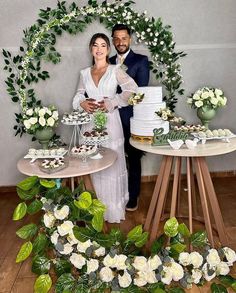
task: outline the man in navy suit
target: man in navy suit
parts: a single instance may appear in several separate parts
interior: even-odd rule
[[[112,30],[112,34],[113,44],[118,54],[110,58],[110,63],[115,64],[122,63],[126,69],[126,73],[133,78],[139,87],[147,86],[149,81],[149,64],[147,56],[142,55],[134,53],[130,48],[131,42],[131,32],[128,26],[121,24],[116,24]],[[129,144],[129,140],[131,135],[130,130],[130,119],[133,115],[133,106],[128,106],[120,109],[119,110],[125,138],[125,151],[127,155],[129,186],[129,202],[127,203],[126,210],[129,211],[135,211],[138,207],[138,197],[140,192],[141,176],[141,159],[143,152],[133,147]],[[118,87],[118,93],[120,90]]]

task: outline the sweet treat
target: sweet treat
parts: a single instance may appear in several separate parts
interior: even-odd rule
[[[197,137],[203,139],[208,139],[219,138],[217,139],[224,138],[229,138],[235,135],[228,129],[217,129],[211,130],[209,129],[204,132],[205,131],[200,131],[197,133]]]
[[[40,167],[42,168],[40,169],[48,170],[52,170],[61,169],[65,167],[65,163],[64,159],[60,158],[56,158],[54,159],[47,159],[43,160]]]
[[[166,103],[162,101],[162,87],[139,87],[137,93],[143,93],[144,95],[143,101],[133,106],[133,116],[130,121],[131,133],[133,138],[138,137],[153,137],[153,129],[158,128],[164,128],[164,134],[169,132],[169,122],[163,120],[155,113],[162,109],[166,108]]]
[[[84,111],[80,112],[75,110],[70,113],[64,113],[63,117],[61,121],[62,123],[67,124],[73,125],[87,123],[91,121],[91,116],[86,112]]]
[[[206,127],[202,125],[198,124],[197,125],[191,124],[190,125],[186,125],[176,126],[175,125],[173,129],[176,131],[185,131],[190,133],[197,132],[197,133],[202,132],[206,130]]]
[[[32,149],[34,148],[29,149],[28,154],[24,157],[29,158],[48,158],[58,156],[64,156],[66,152],[67,152],[65,148],[61,147],[62,148],[54,149]]]
[[[95,145],[89,145],[81,144],[83,145],[75,146],[73,147],[71,151],[72,156],[73,155],[80,156],[87,156],[91,155],[96,152],[97,148]]]
[[[86,140],[94,142],[103,141],[107,140],[109,137],[107,132],[105,131],[101,131],[94,130],[90,131],[87,131],[83,133],[83,138]]]

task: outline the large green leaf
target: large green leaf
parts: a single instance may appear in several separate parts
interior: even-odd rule
[[[232,286],[232,284],[236,283],[236,279],[229,275],[225,275],[227,276],[218,276],[218,278],[223,285],[228,286],[226,287]]]
[[[178,231],[182,236],[186,237],[190,237],[190,235],[191,235],[189,230],[187,226],[183,223],[181,223],[181,225],[180,223],[178,227]]]
[[[16,221],[22,219],[25,215],[27,211],[27,206],[25,202],[21,202],[23,203],[19,203],[15,209],[13,215],[13,220]]]
[[[178,233],[178,224],[179,226],[177,219],[174,217],[170,218],[172,219],[167,220],[164,226],[164,233],[169,237],[175,237]]]
[[[44,274],[48,273],[48,272],[50,268],[50,260],[47,258],[43,256],[35,256],[32,262],[32,272],[38,275]]]
[[[37,182],[38,181],[38,177],[36,176],[33,176],[29,177],[25,179],[19,183],[17,184],[17,188],[18,187],[23,190],[26,191],[30,190]]]
[[[43,234],[40,234],[34,239],[33,244],[33,253],[37,254],[41,254],[39,253],[43,252],[47,245],[49,241],[46,235],[42,233]]]
[[[16,233],[20,238],[25,239],[33,237],[37,232],[38,228],[36,224],[30,224],[26,225],[22,227],[18,230],[17,229]]]
[[[92,204],[92,197],[90,193],[86,191],[82,193],[81,193],[78,200],[75,200],[74,203],[78,208],[87,210]]]
[[[21,246],[20,250],[17,255],[16,259],[16,263],[22,262],[23,261],[28,258],[31,253],[32,249],[32,247],[33,247],[31,242],[29,241],[25,243]]]
[[[76,286],[76,290],[73,292],[78,293],[86,293],[90,292],[88,284],[84,283],[82,283],[77,285]]]
[[[75,279],[70,273],[66,273],[66,274],[61,275],[58,279],[55,286],[55,292],[57,293],[61,293],[65,290],[69,290],[73,289],[73,288],[75,284]]]
[[[103,227],[104,220],[103,215],[103,213],[99,212],[101,213],[97,213],[93,216],[92,223],[91,223],[93,227],[96,231],[101,232]]]
[[[50,289],[52,285],[52,281],[50,275],[46,274],[39,276],[36,280],[34,286],[34,293],[47,293]]]
[[[148,239],[149,233],[147,232],[142,233],[135,242],[135,246],[140,248],[141,247],[146,244],[146,243]]]
[[[154,290],[153,293],[165,293],[166,291],[160,288],[158,288]]]
[[[211,292],[214,293],[226,293],[228,292],[226,288],[222,285],[220,284],[212,283],[211,286]]]
[[[130,231],[129,232],[127,236],[127,239],[133,241],[133,242],[137,241],[142,234],[143,228],[142,230],[142,225],[139,225],[135,227]]]
[[[202,247],[206,245],[207,243],[207,235],[205,231],[201,231],[197,232],[191,235],[191,244],[196,247]]]
[[[40,179],[40,184],[44,187],[45,187],[49,189],[54,188],[56,186],[56,182],[53,180]]]
[[[17,193],[19,197],[23,200],[28,200],[33,199],[37,194],[38,196],[38,194],[40,190],[40,186],[38,185],[36,185],[31,188],[31,189],[26,191],[17,187]]]
[[[105,205],[100,201],[97,199],[93,199],[92,204],[89,208],[88,210],[89,212],[90,213],[94,215],[98,213],[104,213],[106,209]]]
[[[178,253],[179,254],[184,251],[185,251],[186,247],[186,245],[179,242],[180,243],[176,243],[171,245],[171,249]]]
[[[151,253],[154,254],[158,254],[161,249],[164,245],[165,241],[165,236],[163,233],[159,238],[152,243],[151,249]]]
[[[74,236],[80,241],[82,242],[86,241],[90,239],[93,239],[95,235],[94,233],[95,232],[90,230],[86,227],[81,227],[75,226],[73,229]]]
[[[27,208],[27,212],[31,215],[36,213],[42,209],[43,205],[43,203],[39,200],[37,199],[32,202],[31,203]]]
[[[65,273],[70,273],[72,267],[70,262],[64,259],[58,259],[55,265],[55,271],[57,275],[57,277],[61,277],[60,276]]]
[[[178,287],[172,287],[174,288],[170,288],[168,292],[169,293],[185,293],[185,292],[182,288]]]

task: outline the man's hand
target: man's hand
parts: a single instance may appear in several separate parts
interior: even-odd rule
[[[88,99],[87,99],[80,104],[81,107],[87,112],[91,114],[94,113],[94,112],[98,107],[97,103],[94,102],[97,100],[90,98]]]

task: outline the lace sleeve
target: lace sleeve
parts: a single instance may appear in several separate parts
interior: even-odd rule
[[[81,73],[80,75],[79,82],[78,86],[77,91],[73,99],[73,104],[72,102],[73,108],[73,109],[82,111],[83,109],[80,105],[80,103],[84,101],[85,99],[86,101],[85,94],[85,88],[83,80],[83,77]]]
[[[138,86],[135,82],[126,72],[122,70],[120,66],[119,67],[117,66],[115,70],[116,76],[117,81],[119,86],[121,87],[122,91],[120,94],[116,94],[114,98],[112,99],[106,99],[105,103],[107,108],[109,112],[112,112],[115,108],[120,107],[124,107],[128,105],[128,99],[132,94],[136,92]]]

